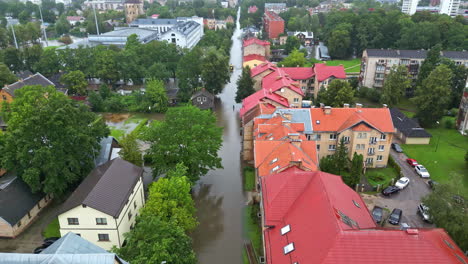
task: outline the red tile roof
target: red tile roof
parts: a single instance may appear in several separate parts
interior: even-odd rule
[[[319,108],[310,108],[313,131],[333,131],[340,132],[349,128],[352,128],[363,123],[378,130],[383,133],[391,133],[395,131],[389,109],[385,108],[332,108],[330,114],[326,115],[323,109]],[[362,126],[358,127],[362,129]]]
[[[247,46],[255,44],[263,46],[268,46],[271,44],[267,41],[265,41],[255,38],[250,38],[248,39],[243,41],[243,47],[247,47]]]
[[[250,60],[255,60],[266,61],[265,57],[257,54],[251,54],[243,57],[243,62],[252,61]]]
[[[340,79],[344,79],[346,78],[346,74],[343,66],[327,66],[326,64],[316,63],[314,67],[314,71],[317,79],[319,80],[317,81],[323,81],[331,77],[334,77]]]
[[[364,202],[359,195],[343,183],[341,177],[320,171],[308,172],[293,167],[277,174],[273,174],[260,178],[261,182],[264,213],[264,232],[266,252],[266,259],[268,264],[290,264],[294,263],[309,264],[334,264],[401,263],[405,264],[434,263],[462,263],[458,258],[468,261],[462,252],[445,232],[441,229],[424,229],[409,231],[405,231],[394,229],[383,229],[376,227],[370,214]],[[284,247],[290,243],[294,244],[294,250],[285,255]],[[280,230],[289,224],[290,231],[282,235]]]
[[[268,99],[281,105],[285,107],[289,107],[289,103],[287,99],[277,94],[268,91],[263,89],[260,90],[244,99],[243,100],[242,107],[240,111],[240,115],[241,117],[246,113],[252,109],[257,105],[262,102],[266,102],[263,100]]]
[[[304,80],[309,79],[315,75],[314,70],[312,67],[281,67],[280,69],[282,70],[293,79],[296,80]]]
[[[297,93],[302,96],[304,95],[303,90],[299,87],[299,83],[295,81],[279,69],[269,74],[262,79],[262,89],[265,89],[274,92],[278,91],[283,88],[287,88]]]
[[[268,61],[265,61],[267,62],[261,64],[257,66],[252,69],[251,70],[251,76],[254,77],[261,73],[262,73],[267,70],[275,71],[277,68],[277,66],[272,63]]]

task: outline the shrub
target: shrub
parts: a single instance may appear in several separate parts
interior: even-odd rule
[[[388,162],[388,166],[389,165],[395,169],[395,171],[399,174],[397,175],[401,175],[401,168],[395,161],[392,156],[389,156]]]
[[[453,119],[449,118],[450,119],[446,119],[444,122],[445,128],[450,129],[456,128],[455,127],[455,123]]]
[[[372,175],[371,174],[369,178],[373,181],[376,182],[380,182],[384,180],[385,180],[385,175],[381,173],[376,173]]]

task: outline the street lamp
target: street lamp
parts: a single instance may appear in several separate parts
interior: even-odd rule
[[[440,133],[438,133],[438,139],[437,140],[435,152],[437,152],[439,144],[440,138]],[[439,127],[440,122],[439,124],[439,121],[436,121],[436,122]]]

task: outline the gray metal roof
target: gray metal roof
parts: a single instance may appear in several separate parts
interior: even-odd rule
[[[95,158],[95,165],[98,166],[99,166],[110,160],[110,156],[112,147],[112,141],[115,139],[111,136],[110,136],[102,139],[101,138],[100,145],[100,151],[99,155]]]
[[[0,178],[0,218],[2,218],[12,226],[18,223],[18,221],[22,218],[45,196],[43,193],[33,193],[28,185],[22,180],[13,173],[8,173]]]
[[[118,217],[129,197],[138,179],[142,176],[143,170],[142,168],[120,158],[115,159],[107,162],[102,165],[95,168],[83,181],[67,200],[63,205],[61,212],[63,213],[80,205],[85,205],[114,217]]]
[[[176,31],[186,36],[190,34],[194,31],[199,29],[201,26],[200,24],[194,21],[179,21],[177,24],[177,26],[170,29],[162,34],[163,36],[169,34],[170,34],[174,31]]]
[[[21,79],[14,83],[6,86],[4,90],[11,95],[14,96],[14,91],[28,85],[34,85],[51,86],[55,86],[53,82],[52,82],[41,74],[37,73],[24,79]]]
[[[405,58],[412,59],[410,58],[419,59],[425,59],[427,55],[427,50],[404,50],[382,49],[366,49],[367,53],[369,57],[380,57],[401,58]],[[444,57],[452,59],[461,59],[468,60],[468,51],[442,51],[441,54]]]
[[[171,24],[173,25],[177,24],[177,19],[163,19],[143,18],[139,18],[130,23],[130,26],[147,25],[167,25]]]
[[[391,108],[390,111],[393,123],[395,128],[400,132],[407,137],[411,137],[424,138],[431,137],[433,136],[429,133],[423,128],[422,128],[416,120],[409,118],[397,108]]]

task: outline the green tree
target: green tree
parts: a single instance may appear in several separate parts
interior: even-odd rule
[[[58,35],[61,35],[69,33],[71,26],[65,15],[61,15],[63,16],[60,16],[59,20],[56,21],[55,26],[55,30]]]
[[[341,107],[346,103],[350,104],[353,103],[354,97],[354,91],[349,83],[345,80],[336,79],[331,81],[327,88],[324,88],[319,91],[319,95],[317,99],[317,103],[323,103],[328,106],[337,107]]]
[[[446,58],[442,58],[442,63],[448,66],[453,73],[450,88],[451,86],[451,99],[448,108],[458,108],[460,103],[460,98],[461,98],[466,85],[466,81],[468,78],[468,68],[463,65],[456,65],[454,61]]]
[[[96,92],[92,91],[89,95],[88,100],[91,105],[92,111],[97,112],[104,112],[105,110],[104,101],[100,94]]]
[[[284,67],[303,67],[307,61],[305,57],[304,58],[304,53],[301,52],[296,49],[295,49],[284,59],[280,62],[278,64],[279,66]]]
[[[17,79],[17,78],[9,69],[5,64],[1,63],[0,64],[0,87],[4,87],[5,85],[14,83]]]
[[[191,189],[191,182],[186,176],[177,176],[176,177],[162,178],[150,185],[149,190],[149,198],[142,212],[142,214],[154,215],[165,221],[174,223],[183,228],[185,232],[192,231],[197,226],[197,222],[194,216],[195,212],[195,205],[190,193]]]
[[[433,222],[438,226],[436,227],[444,228],[462,250],[468,250],[468,240],[465,238],[468,237],[468,230],[466,227],[466,223],[468,223],[468,215],[466,212],[466,199],[454,199],[454,195],[458,193],[457,189],[454,184],[450,185],[444,184],[438,184],[436,188],[427,196],[423,198],[423,202],[429,209],[429,214]],[[464,184],[460,182],[461,187]]]
[[[249,96],[255,92],[254,87],[253,89],[254,83],[254,81],[251,76],[251,70],[249,66],[247,66],[243,68],[242,73],[240,77],[237,82],[237,87],[238,87],[235,100],[238,103],[242,102],[243,99]]]
[[[95,76],[110,84],[114,84],[116,82],[120,79],[119,67],[116,58],[117,52],[111,49],[107,49],[106,47],[100,46],[95,50],[95,64],[97,71]]]
[[[185,54],[180,60],[178,64],[177,69],[176,75],[178,80],[179,90],[178,96],[181,101],[188,101],[194,92],[196,88],[201,86],[200,80],[201,70],[201,66],[198,62],[202,55],[201,49],[196,47]]]
[[[426,58],[421,65],[416,83],[416,87],[421,86],[423,82],[436,67],[440,63],[441,59],[440,53],[442,49],[442,45],[438,44],[428,51],[427,54]]]
[[[36,65],[34,67],[36,71],[46,76],[50,76],[54,74],[59,72],[61,68],[60,60],[59,57],[56,52],[55,49],[46,49],[41,55],[40,59]]]
[[[146,134],[146,140],[150,142],[151,146],[148,153],[155,165],[153,167],[153,176],[156,177],[166,172],[182,161],[188,168],[188,176],[193,185],[202,175],[207,173],[209,169],[222,168],[221,160],[217,155],[222,143],[222,129],[216,125],[216,117],[209,111],[204,111],[192,106],[178,108],[170,108],[165,115],[165,120],[161,122],[153,122],[153,125],[148,130]]]
[[[335,163],[338,171],[338,175],[341,175],[344,171],[348,169],[349,165],[348,153],[348,149],[346,146],[345,142],[344,137],[341,137],[340,141],[334,154],[333,153]]]
[[[423,126],[427,126],[429,127],[434,126],[436,122],[443,116],[450,102],[450,86],[452,74],[448,66],[442,64],[437,66],[423,82],[421,86],[417,87],[416,95],[413,99],[418,108],[417,114],[416,115]]]
[[[329,173],[334,174],[338,174],[339,170],[335,162],[334,156],[324,156],[326,157],[322,157],[320,161],[320,170]]]
[[[362,154],[358,154],[355,152],[352,159],[350,167],[350,175],[345,181],[346,184],[352,188],[355,188],[355,185],[359,183],[362,175],[363,169],[363,156]]]
[[[72,71],[68,73],[63,74],[60,79],[60,82],[66,86],[69,90],[70,95],[71,94],[75,94],[84,95],[86,94],[86,87],[88,86],[88,82],[86,80],[85,76],[82,71],[76,70],[78,71]]]
[[[301,43],[299,39],[297,37],[293,36],[288,36],[286,41],[285,48],[286,53],[288,54],[294,50],[296,49],[299,50]]]
[[[54,87],[26,86],[16,91],[16,97],[11,106],[11,117],[8,121],[9,130],[5,133],[6,138],[5,143],[1,150],[2,165],[7,169],[16,171],[21,178],[30,186],[33,192],[41,191],[59,196],[64,194],[70,186],[80,181],[94,166],[93,157],[99,153],[99,141],[110,133],[102,119],[89,111],[85,105],[76,103],[62,93],[56,91]]]
[[[146,74],[146,77],[149,78],[163,80],[167,81],[171,76],[171,72],[169,71],[164,63],[157,62],[152,65],[151,65]]]
[[[130,133],[126,135],[120,140],[121,149],[122,148],[118,154],[122,157],[121,158],[134,164],[138,166],[142,166],[143,164],[142,154],[139,148],[136,135],[134,133]]]
[[[222,50],[218,50],[214,47],[210,47],[206,50],[201,62],[201,66],[202,68],[201,73],[201,77],[205,87],[208,91],[215,95],[221,93],[223,87],[229,80],[230,75],[229,70],[229,57],[225,55]]]
[[[192,247],[192,239],[186,234],[182,228],[174,223],[163,221],[157,217],[145,214],[137,218],[137,224],[133,230],[125,234],[127,245],[119,249],[115,248],[113,249],[119,256],[133,264],[162,263],[164,262],[178,264],[197,264],[197,259]]]
[[[150,101],[151,111],[162,113],[166,112],[168,108],[168,101],[169,101],[165,87],[163,82],[159,80],[152,80],[147,82],[146,87],[145,97]]]
[[[404,95],[407,88],[409,88],[411,84],[411,80],[409,78],[408,69],[403,65],[397,66],[393,66],[390,72],[386,78],[383,87],[382,93],[381,102],[386,104],[391,107],[396,106]]]
[[[328,47],[330,54],[333,58],[342,59],[344,59],[350,56],[350,52],[351,40],[350,33],[346,30],[338,30],[333,31],[331,34],[330,38],[328,40]]]

